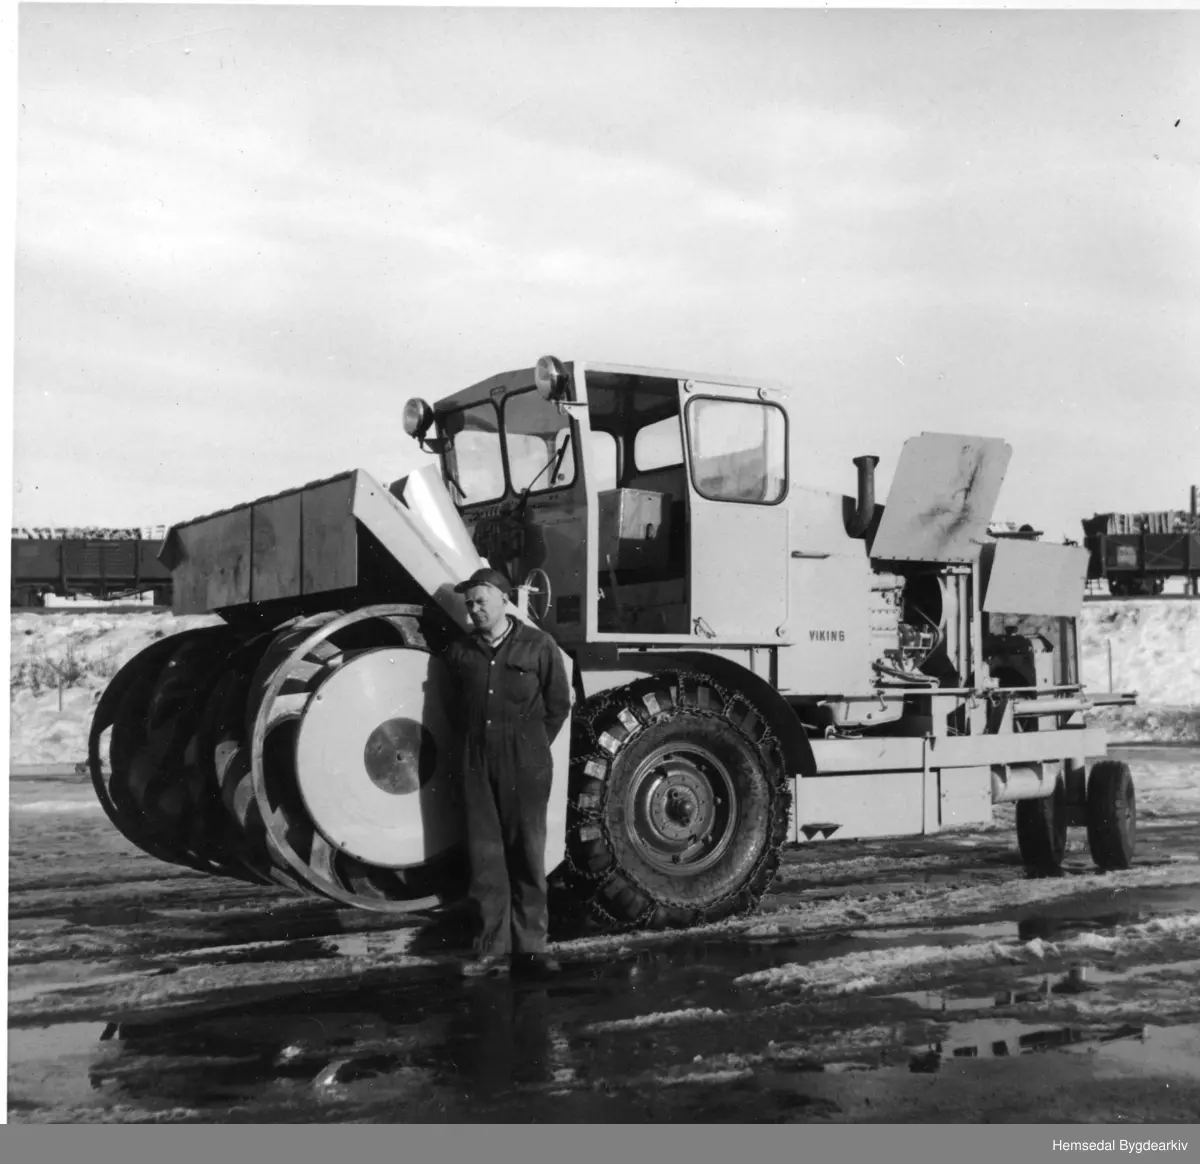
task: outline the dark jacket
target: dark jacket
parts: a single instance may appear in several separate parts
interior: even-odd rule
[[[456,701],[456,724],[463,733],[468,754],[492,741],[508,740],[506,751],[514,745],[525,761],[539,766],[549,763],[548,749],[570,714],[571,686],[560,650],[548,634],[509,615],[512,631],[495,652],[476,634],[453,642],[445,656],[453,679]]]

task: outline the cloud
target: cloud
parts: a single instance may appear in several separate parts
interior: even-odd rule
[[[433,397],[548,352],[788,380],[800,386],[805,426],[822,435],[806,456],[815,481],[841,482],[849,454],[951,416],[1006,427],[1019,408],[1036,410],[1049,383],[1125,417],[1126,382],[1150,375],[1163,397],[1192,381],[1197,240],[1194,136],[1121,124],[1122,102],[1153,117],[1196,82],[1158,55],[1122,51],[1128,38],[1080,40],[1085,18],[1018,19],[993,36],[994,16],[891,14],[272,9],[217,10],[41,7],[22,24],[16,399],[22,472],[44,475],[49,520],[71,521],[109,473],[94,436],[122,449],[121,502],[190,513],[357,463],[400,471],[411,450],[398,436],[398,408],[411,392]],[[1121,68],[1091,71],[1092,56]]]

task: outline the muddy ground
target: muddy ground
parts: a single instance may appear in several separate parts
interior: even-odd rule
[[[1082,830],[1072,830],[1067,869],[1060,877],[1031,879],[1018,861],[1010,811],[998,810],[996,827],[921,839],[867,843],[818,842],[789,852],[760,915],[681,935],[617,937],[586,933],[555,944],[567,970],[551,985],[462,980],[456,973],[463,932],[460,916],[392,921],[164,865],[128,846],[98,808],[85,777],[14,777],[11,782],[8,1113],[10,1121],[780,1122],[1195,1121],[1200,1099],[1200,749],[1129,749],[1141,805],[1138,860],[1131,871],[1099,875],[1090,863]]]

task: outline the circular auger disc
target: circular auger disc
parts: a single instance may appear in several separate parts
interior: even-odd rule
[[[265,829],[254,796],[249,744],[245,732],[246,705],[252,676],[271,640],[268,634],[248,643],[234,655],[209,696],[198,734],[198,745],[216,803],[216,810],[221,818],[231,856],[261,883],[282,885],[304,895],[310,891],[287,870],[286,862],[276,863],[268,846]]]
[[[172,661],[181,651],[200,648],[208,658],[218,663],[228,645],[228,627],[209,627],[186,632],[158,641],[138,654],[117,673],[104,692],[94,714],[89,737],[89,766],[96,795],[110,820],[128,840],[151,855],[168,862],[192,865],[161,832],[158,821],[146,816],[143,805],[145,790],[159,775],[156,768],[166,756],[157,756],[162,743],[161,737],[152,752],[146,752],[151,737],[150,708],[157,694],[159,711],[166,711],[160,680]],[[104,735],[109,732],[107,757],[101,753]]]
[[[415,607],[381,606],[366,608],[307,627],[298,624],[277,636],[256,671],[247,708],[247,727],[251,729],[250,767],[255,803],[271,856],[314,892],[363,909],[398,913],[431,906],[460,891],[462,818],[447,720],[444,665],[426,651]],[[234,812],[249,816],[253,813],[241,780],[233,792]]]
[[[403,648],[379,648],[355,655],[325,680],[306,708],[295,742],[296,779],[303,801],[316,828],[333,847],[366,864],[395,869],[423,864],[462,844],[461,794],[451,763],[453,742],[446,716],[447,680],[444,663],[425,652]]]
[[[194,738],[208,695],[236,641],[226,628],[212,628],[226,633],[181,642],[158,673],[145,706],[142,741],[132,752],[123,789],[135,807],[142,828],[173,861],[199,871],[241,877],[242,869],[220,857],[219,845],[206,827],[209,817],[209,790]]]

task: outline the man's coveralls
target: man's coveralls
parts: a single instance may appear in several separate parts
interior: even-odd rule
[[[570,714],[570,684],[559,648],[546,633],[509,616],[510,631],[495,650],[478,634],[454,642],[445,655],[455,684],[461,737],[468,852],[471,870],[469,895],[478,913],[477,953],[483,957],[544,952],[548,919],[546,873],[544,859],[552,768],[550,746]]]

